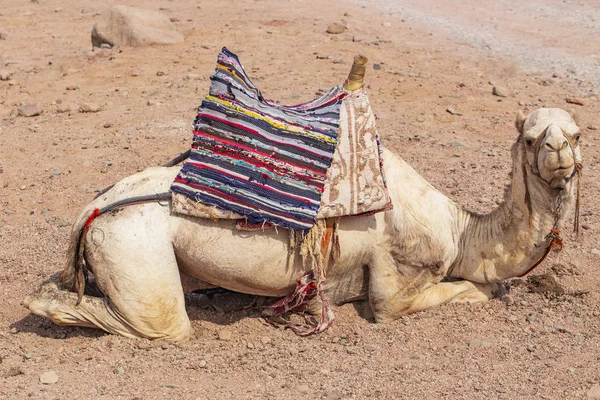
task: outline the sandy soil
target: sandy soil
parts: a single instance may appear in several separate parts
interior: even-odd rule
[[[90,29],[104,7],[115,2],[79,1],[76,7],[64,0],[3,1],[0,11],[0,68],[14,72],[12,79],[0,83],[0,399],[33,399],[286,398],[296,396],[330,399],[365,398],[571,399],[600,397],[599,255],[598,152],[600,130],[597,78],[592,73],[598,50],[597,21],[580,22],[599,13],[595,2],[547,2],[542,23],[552,25],[552,35],[530,29],[540,8],[518,5],[518,18],[512,19],[507,3],[476,2],[478,17],[502,16],[497,34],[485,24],[460,23],[460,29],[449,29],[438,19],[473,21],[469,5],[454,1],[436,10],[432,1],[395,10],[376,2],[321,3],[301,0],[286,2],[273,0],[203,1],[132,1],[128,4],[159,9],[174,19],[186,39],[182,45],[121,50],[90,64],[87,59]],[[440,190],[473,211],[487,212],[496,206],[509,179],[509,149],[517,134],[512,124],[517,110],[551,105],[576,110],[584,133],[583,148],[585,163],[581,238],[568,237],[566,250],[548,259],[536,274],[556,279],[560,287],[541,291],[539,282],[513,281],[514,305],[493,301],[485,304],[444,306],[385,325],[374,324],[363,316],[363,303],[336,308],[337,322],[327,333],[304,339],[262,324],[256,311],[234,311],[251,300],[238,295],[188,297],[188,310],[199,339],[180,344],[125,339],[89,329],[58,327],[19,306],[24,296],[62,265],[72,221],[97,190],[147,166],[160,165],[188,147],[196,107],[207,90],[218,50],[225,45],[237,53],[267,96],[291,104],[309,99],[319,90],[344,81],[355,53],[363,53],[382,68],[368,70],[366,81],[385,145],[396,151]],[[493,53],[460,37],[466,32],[475,37],[480,31],[513,50]],[[38,102],[45,109],[41,117],[16,117],[17,105]],[[81,105],[87,101],[102,105],[99,113],[57,112],[66,104]],[[543,38],[560,38],[555,50],[557,63],[546,63],[540,53],[553,46]],[[329,23],[345,21],[349,30],[337,36],[324,33]],[[44,386],[38,380],[45,371],[56,371],[58,383]],[[491,95],[493,83],[510,91],[506,99]],[[217,340],[217,332],[225,328],[233,334],[230,341]],[[566,97],[582,98],[584,107],[565,103]],[[579,42],[570,41],[572,29],[580,33]],[[567,63],[586,66],[568,71]],[[561,8],[580,12],[581,20]],[[463,116],[448,114],[448,106]]]

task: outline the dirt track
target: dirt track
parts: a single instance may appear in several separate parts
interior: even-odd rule
[[[48,0],[37,3],[5,0],[0,12],[0,69],[14,71],[12,81],[0,81],[0,399],[141,398],[281,398],[297,396],[332,399],[363,398],[588,399],[600,383],[600,275],[598,268],[600,241],[598,166],[600,131],[598,73],[597,5],[592,2],[550,3],[540,23],[557,22],[552,35],[526,31],[531,22],[521,4],[513,24],[507,11],[478,1],[477,16],[500,16],[498,32],[486,30],[491,50],[482,50],[472,32],[479,32],[466,5],[450,19],[452,7],[435,11],[430,0],[416,8],[380,9],[372,2],[324,5],[310,1],[280,2],[274,0],[205,2],[130,1],[130,5],[164,9],[187,39],[183,45],[123,50],[91,64],[85,56],[91,48],[89,33],[100,9],[95,2],[82,1],[75,7],[65,0]],[[25,294],[62,267],[72,221],[97,190],[147,166],[159,165],[187,148],[195,109],[208,88],[217,52],[224,45],[238,53],[251,76],[268,97],[292,104],[312,98],[317,90],[343,82],[355,54],[363,53],[382,68],[368,70],[366,81],[384,144],[402,156],[440,190],[473,211],[488,212],[501,199],[510,169],[509,149],[517,134],[512,124],[517,110],[551,105],[577,111],[582,129],[585,166],[581,237],[576,243],[571,236],[561,256],[552,256],[536,274],[550,273],[567,293],[535,293],[522,281],[515,282],[513,306],[495,300],[486,304],[444,306],[385,325],[374,324],[362,317],[362,304],[346,305],[336,310],[337,323],[325,334],[304,339],[262,324],[255,311],[227,312],[251,300],[242,296],[225,296],[212,301],[190,296],[188,310],[199,339],[181,344],[129,340],[88,329],[58,327],[19,306]],[[15,116],[17,105],[39,101],[45,113],[33,119]],[[98,113],[56,112],[62,104],[100,103]],[[325,34],[328,23],[345,20],[349,30],[339,35]],[[38,376],[49,369],[59,374],[58,384],[41,385]],[[555,63],[543,62],[551,44],[543,38],[555,38]],[[490,82],[508,88],[508,98],[493,96]],[[232,341],[216,340],[217,330],[230,329]],[[569,30],[577,31],[579,42],[569,48]],[[582,98],[586,106],[566,104],[566,97]],[[448,31],[459,17],[463,28]],[[449,115],[448,106],[464,115]]]

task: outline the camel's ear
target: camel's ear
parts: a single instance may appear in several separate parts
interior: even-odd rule
[[[515,124],[516,127],[519,132],[519,133],[523,134],[523,129],[524,123],[526,118],[524,114],[521,110],[519,110],[516,117]]]
[[[578,113],[574,110],[572,109],[568,111],[568,112],[575,123],[575,124],[579,126],[579,117]]]

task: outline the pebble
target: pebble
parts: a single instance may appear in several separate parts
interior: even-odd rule
[[[310,387],[306,384],[301,384],[296,387],[296,391],[301,394],[308,394],[310,391]]]
[[[420,116],[416,118],[416,121],[419,122],[423,122],[426,120],[422,117]]]
[[[420,359],[420,356],[418,352],[416,352],[412,354],[410,358],[414,360],[416,360]]]
[[[600,256],[600,250],[596,248],[592,248],[591,250],[591,254],[595,255]]]
[[[346,348],[346,352],[349,354],[354,354],[355,352],[356,351],[352,348],[348,348],[350,347]]]
[[[270,337],[264,336],[260,339],[260,340],[263,345],[267,345],[271,343],[272,341]]]
[[[595,385],[597,386],[593,386],[588,390],[587,394],[587,397],[590,399],[600,399],[600,385]]]
[[[462,142],[456,141],[451,143],[451,146],[455,148],[469,148],[469,146]]]
[[[374,64],[373,65],[373,69],[376,70],[381,70],[382,66],[381,68],[381,64],[376,63]]]
[[[589,130],[593,130],[594,131],[598,129],[595,125],[590,125],[586,128]]]
[[[66,87],[66,90],[75,91],[75,90],[79,90],[80,88],[80,86],[78,85],[70,85]]]
[[[124,375],[125,373],[125,371],[123,367],[119,367],[115,368],[113,372],[115,373],[113,374],[120,375]]]
[[[449,107],[445,110],[452,115],[458,116],[462,116],[463,114],[454,110],[453,108]]]
[[[77,104],[73,103],[66,103],[64,104],[60,104],[57,109],[57,112],[61,113],[74,112],[78,111],[79,110],[79,106]]]
[[[224,329],[217,331],[218,339],[224,341],[228,341],[232,340],[232,332],[228,330]]]
[[[199,363],[199,367],[202,368],[206,368],[207,366],[207,361],[205,360],[200,360]]]
[[[30,352],[24,354],[24,359],[27,359],[28,360],[32,358],[32,353]]]
[[[19,107],[18,108],[18,114],[25,117],[31,117],[39,115],[42,113],[42,109],[39,103],[29,103],[31,104],[26,104]]]
[[[157,71],[156,75],[159,76],[164,76],[169,75],[166,72],[162,71]]]
[[[179,385],[175,384],[167,383],[169,384],[164,384],[163,386],[167,388],[176,389],[180,387]]]
[[[109,128],[113,126],[113,124],[111,123],[104,123],[103,127],[105,128]]]
[[[388,28],[392,26],[393,25],[389,22],[383,22],[382,25],[383,26]]]
[[[0,70],[0,81],[6,81],[10,80],[13,74],[12,72],[4,70]]]
[[[86,113],[94,113],[99,111],[100,110],[100,106],[98,104],[94,103],[89,103],[85,102],[87,103],[82,103],[80,106],[80,111]]]
[[[585,102],[583,99],[571,97],[569,97],[565,99],[566,102],[570,104],[573,104],[581,106],[585,106]]]
[[[62,174],[62,171],[59,169],[54,169],[52,174],[53,176],[57,176]]]
[[[154,100],[148,100],[147,102],[147,106],[154,106],[158,103]]]
[[[344,32],[347,29],[345,25],[335,22],[331,24],[330,24],[327,29],[326,32],[330,34],[340,34]]]
[[[481,348],[490,347],[491,345],[491,343],[485,340],[481,339],[473,339],[475,340],[471,340],[468,345],[469,345],[470,348]]]
[[[39,379],[40,383],[48,385],[49,384],[54,384],[58,382],[59,378],[56,372],[51,370],[41,373]]]
[[[493,95],[495,95],[499,97],[507,97],[508,95],[508,90],[505,88],[501,86],[494,86],[492,91]]]

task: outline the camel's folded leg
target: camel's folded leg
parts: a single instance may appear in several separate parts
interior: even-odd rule
[[[47,281],[35,292],[27,296],[22,304],[35,314],[48,318],[58,325],[66,325],[99,328],[107,332],[134,338],[143,338],[156,339],[161,338],[173,340],[186,340],[191,332],[187,331],[171,335],[142,328],[139,325],[135,326],[127,321],[112,305],[108,299],[84,295],[80,304],[76,305],[78,294],[60,289],[55,281]]]
[[[506,293],[505,284],[501,282],[497,283],[481,284],[468,281],[442,282],[434,284],[427,284],[432,276],[425,270],[409,277],[405,274],[401,274],[398,268],[392,260],[383,256],[370,269],[369,302],[377,322],[391,321],[412,313],[425,310],[444,303],[461,302],[477,303],[487,301]]]

